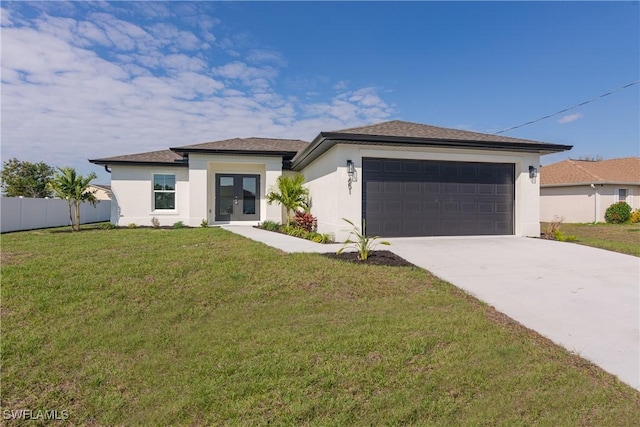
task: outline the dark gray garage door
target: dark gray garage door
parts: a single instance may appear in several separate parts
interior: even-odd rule
[[[366,221],[367,234],[388,237],[415,236],[483,235],[513,235],[514,199],[514,164],[433,161],[363,158],[363,217]]]

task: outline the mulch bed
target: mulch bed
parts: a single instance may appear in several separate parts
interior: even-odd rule
[[[366,261],[359,260],[357,252],[342,252],[341,254],[331,253],[324,253],[322,255],[328,258],[365,265],[376,265],[400,267],[412,267],[414,265],[390,251],[382,250],[384,251],[372,251]]]

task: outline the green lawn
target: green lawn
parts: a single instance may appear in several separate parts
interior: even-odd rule
[[[576,243],[617,252],[623,253],[640,257],[640,223],[632,224],[613,224],[599,223],[595,224],[587,223],[585,224],[560,224],[560,230],[566,235],[572,235],[577,237]],[[545,230],[546,224],[541,224],[541,230]]]
[[[601,370],[513,322],[454,287],[417,268],[362,266],[344,263],[314,254],[285,254],[220,229],[142,229],[92,230],[78,233],[38,231],[2,235],[2,409],[68,410],[71,425],[208,425],[215,424],[338,425],[636,425],[640,415],[640,394]]]

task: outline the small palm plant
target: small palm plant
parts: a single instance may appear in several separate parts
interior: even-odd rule
[[[362,231],[351,221],[345,218],[342,219],[353,227],[352,231],[342,247],[336,252],[339,254],[349,247],[355,248],[359,254],[359,259],[362,261],[366,261],[373,250],[378,244],[386,245],[390,245],[390,242],[386,241],[380,241],[380,236],[368,236]],[[365,227],[365,222],[363,219],[362,224],[363,231]],[[351,238],[352,236],[356,238],[353,241]]]
[[[276,188],[271,189],[269,193],[266,195],[267,203],[271,204],[275,202],[282,205],[286,209],[287,225],[291,224],[291,212],[299,210],[307,210],[309,202],[309,190],[303,185],[305,180],[304,175],[298,174],[294,176],[278,176],[276,183]]]

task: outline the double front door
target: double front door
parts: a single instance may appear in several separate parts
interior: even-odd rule
[[[239,174],[215,174],[215,221],[252,221],[259,220],[260,197],[259,190],[260,188],[259,175]]]

